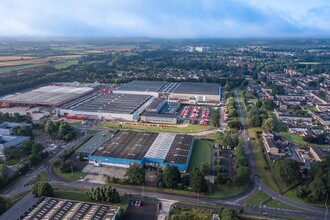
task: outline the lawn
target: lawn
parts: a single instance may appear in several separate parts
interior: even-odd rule
[[[299,62],[299,64],[304,65],[318,65],[322,63],[318,62]]]
[[[2,163],[6,164],[4,165],[11,166],[15,165],[20,162],[20,159],[9,159],[11,160],[7,160]]]
[[[214,147],[214,141],[204,140],[196,140],[194,146],[189,164],[188,171],[191,170],[196,167],[201,168],[201,167],[204,162],[209,162],[207,163],[211,164],[212,150],[213,145]]]
[[[56,174],[56,175],[62,178],[67,180],[71,180],[73,181],[82,179],[86,174],[81,172],[81,171],[76,170],[75,169],[73,173],[69,172],[71,173],[62,173],[60,169],[61,168],[55,167],[54,166],[54,170]]]
[[[203,131],[210,130],[208,129],[212,126],[197,125],[193,125],[189,124],[188,126],[184,127],[168,127],[148,126],[144,126],[132,125],[122,124],[120,127],[120,124],[116,123],[101,123],[100,126],[111,128],[120,129],[118,128],[133,130],[142,130],[158,132],[171,132],[186,133],[190,133]]]
[[[214,192],[211,194],[206,195],[212,198],[226,198],[238,195],[241,193],[242,193],[247,190],[248,185],[237,186],[235,185],[217,185]]]
[[[273,178],[268,170],[265,168],[267,165],[261,148],[262,148],[261,144],[256,141],[252,141],[251,143],[252,143],[253,152],[255,156],[258,169],[260,175],[263,180],[264,185],[265,184],[273,190],[278,193],[280,192],[280,191],[276,183],[274,182]]]
[[[72,65],[74,65],[78,63],[78,60],[69,60],[63,63],[56,64],[53,66],[57,69],[63,69],[68,67]]]
[[[304,141],[302,137],[299,136],[294,134],[290,134],[287,132],[280,132],[280,135],[286,139],[296,143],[298,144],[305,145],[314,145],[316,144],[312,144]]]
[[[324,203],[322,202],[309,203],[308,201],[304,200],[296,195],[296,188],[294,188],[289,191],[288,191],[284,194],[284,198],[285,197],[293,201],[306,204],[310,204],[318,206],[324,207]]]
[[[86,202],[92,202],[92,201],[89,196],[85,193],[69,192],[65,192],[55,191],[54,193],[54,197],[59,198],[71,200],[76,200]]]
[[[259,190],[257,192],[250,196],[246,199],[244,201],[245,203],[253,205],[260,205],[260,199],[262,204],[268,200],[272,198],[271,197],[265,193]]]

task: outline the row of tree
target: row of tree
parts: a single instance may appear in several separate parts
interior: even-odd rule
[[[97,201],[108,202],[115,203],[119,203],[121,200],[118,191],[117,192],[116,188],[112,187],[109,185],[105,185],[101,187],[91,188],[87,193],[92,200]]]

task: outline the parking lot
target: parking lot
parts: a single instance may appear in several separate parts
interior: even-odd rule
[[[193,106],[183,106],[183,107],[180,111],[179,116],[181,120],[190,120],[191,125],[192,124],[209,125],[210,122],[209,119],[212,110],[211,107]]]
[[[151,200],[143,201],[139,199],[131,199],[128,206],[122,219],[125,220],[138,220],[136,219],[143,220],[156,220],[158,215],[157,207],[158,201]],[[135,205],[136,203],[136,201],[142,201],[142,202],[141,206]],[[134,205],[131,203],[134,202]]]

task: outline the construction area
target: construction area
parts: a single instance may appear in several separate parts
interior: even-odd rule
[[[132,165],[136,165],[148,167],[161,167],[165,168],[167,164],[178,167],[182,171],[186,171],[188,166],[192,151],[194,142],[193,136],[187,135],[182,135],[171,133],[141,132],[125,130],[120,130],[111,138],[105,142],[101,141],[98,146],[93,146],[93,150],[91,150],[88,156],[89,163],[94,163],[126,168]],[[90,141],[97,143],[100,138],[99,136],[94,136]],[[78,147],[77,152],[81,151]],[[95,141],[91,140],[95,137]],[[86,148],[86,145],[81,147]]]

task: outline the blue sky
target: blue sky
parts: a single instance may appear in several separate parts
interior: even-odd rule
[[[256,37],[330,37],[330,0],[324,0],[0,0],[0,36],[96,36],[129,37],[181,38],[233,38]]]

